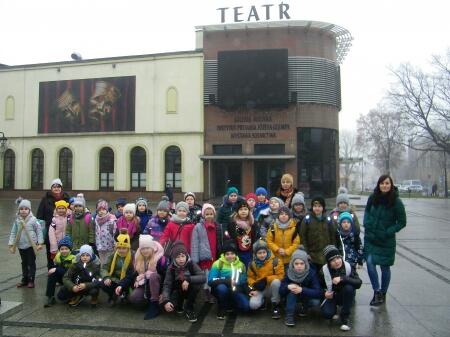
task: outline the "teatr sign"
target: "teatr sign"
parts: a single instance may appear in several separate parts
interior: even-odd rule
[[[280,4],[266,4],[259,6],[252,5],[248,8],[242,6],[232,7],[222,7],[217,9],[220,14],[221,23],[230,22],[248,22],[264,20],[279,19],[279,20],[290,19],[288,11],[290,7],[289,4],[281,2]]]

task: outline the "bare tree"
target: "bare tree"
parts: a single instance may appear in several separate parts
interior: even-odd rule
[[[374,159],[376,167],[384,167],[384,172],[390,174],[392,168],[397,167],[400,162],[403,150],[403,143],[405,136],[405,130],[404,126],[405,122],[399,112],[387,110],[385,106],[379,104],[377,108],[370,111],[368,114],[360,116],[357,122],[358,132],[358,143],[360,147],[367,149],[370,158]]]
[[[344,180],[344,186],[349,188],[349,181],[352,175],[355,173],[356,169],[359,164],[359,158],[362,154],[362,147],[358,146],[356,133],[352,130],[342,130],[339,134],[339,149],[341,161],[341,174]]]

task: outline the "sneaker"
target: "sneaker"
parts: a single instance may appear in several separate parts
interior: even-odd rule
[[[343,331],[347,331],[351,330],[351,327],[350,327],[348,319],[341,319],[341,323],[340,330]]]
[[[197,322],[198,317],[197,316],[196,312],[192,310],[186,310],[186,318],[187,318],[189,322],[193,323]]]
[[[116,304],[117,298],[114,296],[110,297],[109,297],[107,302],[109,307],[114,307]]]
[[[291,327],[295,326],[295,323],[293,315],[287,315],[285,318],[285,325]]]
[[[307,315],[307,310],[304,306],[304,305],[301,304],[298,309],[298,316],[301,317],[306,317]]]
[[[68,303],[71,307],[76,307],[84,300],[85,296],[83,295],[77,295],[73,297]]]
[[[29,283],[28,281],[27,288],[35,288],[35,286],[34,282],[30,281]]]
[[[223,320],[225,319],[225,311],[222,309],[218,309],[216,317],[218,318],[216,319]]]
[[[92,296],[91,299],[90,304],[92,308],[93,308],[97,307],[98,303],[98,296]]]
[[[338,320],[339,319],[339,315],[338,314],[334,314],[336,315],[333,315],[332,320]]]
[[[28,282],[22,280],[22,281],[17,283],[16,286],[18,288],[24,287],[27,286]]]
[[[281,318],[281,314],[280,309],[278,304],[274,303],[272,305],[272,316],[270,316],[274,319],[278,319]]]
[[[176,313],[179,314],[183,314],[184,312],[184,310],[182,306],[176,306],[175,309]]]
[[[47,302],[44,304],[44,308],[46,308],[50,307],[56,303],[55,298],[54,296],[51,296],[47,298]]]

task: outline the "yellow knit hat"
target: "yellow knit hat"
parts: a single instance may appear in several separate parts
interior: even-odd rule
[[[119,234],[117,237],[116,247],[119,248],[119,247],[124,248],[130,248],[131,246],[130,242],[130,238],[128,234]]]
[[[66,208],[66,210],[69,206],[69,202],[68,204],[65,200],[58,200],[60,201],[56,201],[55,204],[55,208],[62,207]]]

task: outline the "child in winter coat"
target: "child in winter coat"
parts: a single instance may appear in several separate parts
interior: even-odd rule
[[[75,307],[79,305],[87,295],[91,297],[91,306],[96,307],[98,303],[98,299],[100,282],[100,265],[94,254],[92,247],[89,245],[82,245],[77,256],[77,262],[71,266],[63,276],[63,281],[64,287],[60,288],[57,296],[59,300],[64,302],[68,301],[69,306]]]
[[[279,290],[281,282],[284,276],[284,268],[283,264],[278,258],[274,256],[264,240],[257,240],[253,246],[253,260],[250,264],[247,272],[250,300],[249,305],[251,310],[256,310],[263,306],[265,298],[270,298],[272,306],[272,318],[277,319],[281,318],[281,312],[279,307],[280,299]]]
[[[300,238],[296,227],[297,223],[292,217],[291,210],[286,206],[284,206],[279,209],[278,217],[271,226],[266,237],[268,248],[280,259],[280,263],[287,267],[291,259],[291,255],[300,244]]]
[[[286,311],[285,324],[288,326],[294,326],[295,324],[294,316],[297,302],[300,302],[300,311],[298,312],[299,316],[306,316],[307,310],[310,307],[319,305],[322,292],[316,270],[310,264],[306,252],[298,248],[292,255],[286,274],[280,286],[280,295],[286,298]]]
[[[78,197],[74,199],[73,205],[74,209],[71,215],[70,215],[66,229],[66,234],[70,236],[72,240],[73,244],[73,250],[76,251],[83,245],[87,243],[93,246],[95,242],[95,235],[94,222],[92,217],[90,213],[86,211],[84,198]]]
[[[189,322],[193,323],[197,321],[197,315],[194,309],[194,305],[197,295],[206,279],[204,273],[199,266],[191,261],[187,250],[182,241],[175,241],[171,250],[171,263],[165,275],[161,298],[161,302],[166,312],[171,312],[175,310],[178,314],[184,312]]]
[[[269,208],[268,192],[267,191],[264,187],[258,187],[255,192],[255,194],[257,197],[255,207],[253,211],[253,215],[256,222],[259,218],[260,212],[268,208]]]
[[[131,249],[135,251],[138,247],[138,242],[140,231],[140,220],[138,216],[136,216],[136,205],[131,203],[124,205],[123,212],[123,216],[118,219],[116,229],[116,233],[115,235],[116,239],[119,234],[123,234],[125,233],[129,235],[131,242]]]
[[[140,220],[140,233],[143,233],[146,228],[148,225],[153,213],[152,212],[148,207],[148,202],[146,198],[141,197],[136,200],[136,216],[138,216]]]
[[[247,274],[245,265],[240,261],[237,255],[237,249],[235,243],[231,241],[224,242],[223,252],[218,260],[214,262],[208,277],[208,283],[212,290],[213,295],[216,297],[218,304],[217,319],[224,320],[226,311],[235,309],[244,312],[248,312],[250,308],[249,304],[247,284]]]
[[[201,214],[202,206],[196,203],[195,201],[196,195],[192,192],[188,192],[184,194],[184,201],[188,204],[189,208],[189,212],[188,216],[193,224],[197,224],[200,220],[201,218]]]
[[[164,247],[166,256],[170,256],[171,247],[175,241],[181,240],[184,244],[189,253],[191,246],[192,234],[194,227],[188,215],[189,213],[189,205],[185,202],[181,201],[175,206],[176,213],[172,216],[170,221],[164,230],[163,234],[160,239],[160,244]]]
[[[350,205],[350,201],[346,187],[339,187],[338,194],[336,198],[336,207],[329,214],[336,228],[338,225],[338,219],[340,214],[344,212],[350,213],[353,219],[353,230],[359,237],[360,231],[360,226],[359,221],[352,206]]]
[[[22,278],[20,282],[15,285],[19,288],[26,286],[29,288],[34,288],[34,284],[36,271],[36,253],[43,248],[44,240],[41,225],[31,212],[31,204],[29,200],[23,199],[19,199],[19,204],[16,218],[11,230],[8,244],[10,252],[14,254],[17,246],[20,252],[22,271]]]
[[[227,231],[228,236],[235,242],[239,258],[246,267],[252,261],[252,245],[260,238],[258,228],[254,223],[253,217],[245,201],[243,200],[239,200],[236,206],[236,211],[232,217],[232,221],[229,223]]]
[[[117,219],[118,219],[123,216],[124,210],[125,205],[127,204],[127,200],[124,198],[118,198],[115,205],[116,209],[115,215]]]
[[[351,329],[349,322],[349,317],[351,309],[353,305],[356,292],[361,286],[362,282],[357,273],[355,268],[351,266],[348,262],[344,261],[339,251],[335,246],[330,245],[325,248],[323,253],[326,261],[326,263],[322,268],[322,272],[325,284],[326,284],[325,299],[321,307],[322,314],[325,318],[330,319],[337,313],[337,305],[341,305],[340,316],[340,329],[343,331],[347,331]]]
[[[291,204],[292,198],[298,191],[293,185],[294,181],[293,177],[291,174],[287,173],[281,177],[281,183],[279,188],[277,192],[276,191],[276,196],[280,198],[284,203],[287,207],[291,208]]]
[[[363,245],[359,235],[354,227],[353,218],[350,213],[346,212],[342,212],[339,216],[338,221],[339,225],[338,226],[336,241],[338,250],[339,249],[344,260],[351,264],[352,268],[353,267],[361,269],[364,261]]]
[[[50,245],[50,250],[51,256],[53,259],[58,251],[58,242],[64,238],[65,232],[67,224],[68,210],[69,204],[64,200],[60,200],[55,202],[55,214],[50,225],[48,230],[48,234]]]
[[[258,221],[261,238],[265,239],[267,235],[267,231],[278,217],[279,209],[284,206],[284,202],[280,199],[276,197],[272,197],[269,201],[269,207],[261,211],[259,217]]]
[[[245,199],[249,208],[249,209],[252,214],[254,219],[256,219],[254,216],[254,212],[257,200],[257,195],[251,192],[252,193],[248,193],[245,197]]]
[[[129,292],[129,287],[132,285],[134,277],[133,256],[131,250],[130,238],[128,234],[119,234],[117,237],[116,247],[115,252],[108,257],[107,262],[103,265],[101,273],[103,278],[103,283],[102,288],[108,295],[108,302],[110,306],[114,306],[118,296],[127,296]]]
[[[170,204],[169,200],[167,196],[163,196],[157,207],[157,213],[151,219],[144,231],[143,234],[148,234],[152,236],[154,240],[159,242],[165,228],[170,220]]]
[[[208,277],[208,273],[211,268],[213,263],[218,257],[221,250],[223,240],[223,236],[221,228],[219,224],[215,223],[215,210],[214,206],[208,203],[205,203],[202,208],[202,218],[195,226],[192,234],[191,251],[191,258],[194,263],[198,264],[201,269],[205,272],[206,277]],[[209,286],[205,282],[205,297],[207,302],[214,303],[212,295],[211,295]]]
[[[155,317],[159,314],[159,299],[161,284],[164,277],[167,266],[167,260],[164,256],[163,247],[148,234],[139,235],[139,247],[135,254],[134,267],[135,270],[133,290],[129,298],[130,303],[137,304],[148,303],[148,307],[144,319],[151,319]]]
[[[107,258],[114,250],[114,244],[115,242],[114,237],[116,230],[116,224],[117,220],[114,214],[109,213],[109,204],[104,200],[102,200],[97,203],[97,215],[95,218],[95,234],[96,246],[100,260],[101,264],[105,264]]]
[[[311,202],[311,207],[310,212],[306,215],[301,224],[300,235],[303,245],[317,271],[321,269],[325,261],[323,254],[323,249],[328,245],[336,245],[336,228],[325,214],[326,210],[325,200],[321,197],[314,197]]]
[[[235,206],[239,198],[239,190],[235,187],[232,186],[227,189],[227,192],[223,199],[223,203],[217,212],[216,222],[219,224],[225,229],[228,225],[231,220],[230,218],[235,210]]]
[[[70,237],[66,235],[63,239],[58,242],[58,252],[53,260],[54,266],[48,270],[48,275],[47,286],[46,291],[47,301],[44,305],[45,308],[52,306],[55,302],[55,293],[56,283],[63,284],[63,277],[66,272],[72,265],[76,263],[76,256],[72,254],[72,243]]]
[[[297,225],[297,230],[300,231],[300,229],[301,223],[306,213],[306,210],[304,198],[304,194],[301,192],[297,192],[293,197],[291,202],[292,206],[292,210],[293,218],[297,221],[298,227]]]

